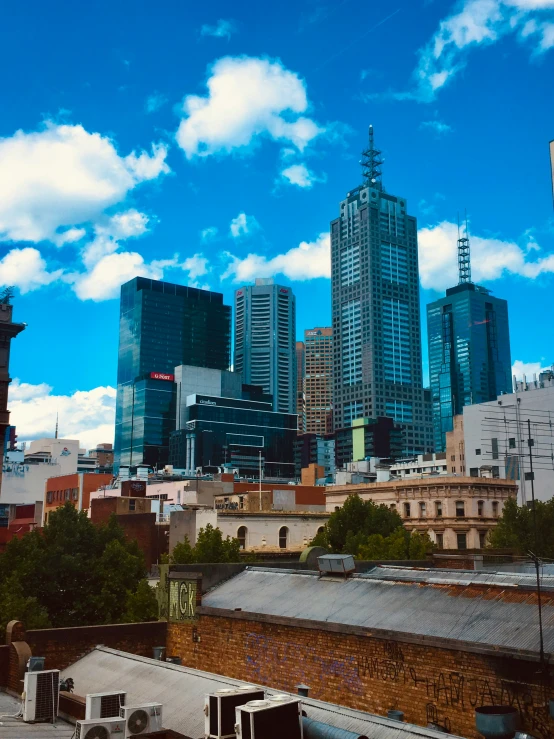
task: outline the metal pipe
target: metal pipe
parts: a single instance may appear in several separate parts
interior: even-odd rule
[[[368,739],[367,736],[358,733],[335,727],[325,723],[316,721],[303,716],[302,721],[304,739]]]

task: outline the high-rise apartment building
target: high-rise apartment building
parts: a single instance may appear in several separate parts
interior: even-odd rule
[[[253,286],[245,286],[235,291],[235,334],[234,371],[242,374],[244,383],[263,387],[265,393],[273,396],[273,410],[284,413],[296,413],[297,400],[296,352],[295,341],[296,323],[295,298],[290,287],[274,284],[272,279],[258,279]]]
[[[340,204],[340,216],[331,222],[331,266],[334,369],[333,410],[335,430],[349,427],[356,418],[392,417],[404,430],[404,454],[415,454],[428,451],[432,446],[432,430],[429,392],[424,390],[422,382],[421,339],[419,297],[417,229],[416,219],[409,215],[405,198],[386,193],[382,185],[380,152],[374,147],[373,130],[370,126],[368,147],[362,154],[363,183],[351,190]]]
[[[446,447],[446,433],[453,430],[453,417],[461,413],[464,406],[494,400],[502,393],[510,393],[512,387],[510,346],[507,301],[491,296],[489,290],[473,283],[471,279],[469,241],[467,234],[458,240],[459,285],[446,290],[445,297],[431,303],[427,306],[427,316],[430,375],[433,409],[434,442],[436,451],[444,451]]]
[[[306,407],[304,381],[305,367],[305,344],[301,341],[297,341],[296,346],[297,389],[297,403],[296,412],[298,416],[298,433],[301,434],[306,432]]]
[[[162,468],[168,461],[170,433],[175,429],[175,390],[174,377],[175,367],[184,364],[226,370],[230,364],[231,308],[223,304],[223,296],[218,293],[138,277],[121,286],[120,323],[114,455],[114,466],[117,471],[121,465],[145,464]]]
[[[333,385],[333,332],[331,327],[304,330],[305,358],[305,395],[306,429],[307,433],[325,434],[333,431],[332,403]]]

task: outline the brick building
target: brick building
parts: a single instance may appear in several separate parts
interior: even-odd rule
[[[475,707],[496,705],[513,706],[520,712],[522,730],[547,739],[554,728],[548,715],[548,698],[552,698],[552,687],[544,692],[539,679],[539,642],[537,597],[534,575],[383,568],[347,578],[321,577],[317,573],[281,571],[265,568],[249,568],[204,595],[193,622],[168,622],[166,652],[180,657],[184,665],[291,692],[299,682],[310,686],[310,697],[385,716],[390,709],[403,711],[406,721],[423,726],[432,723],[460,736],[476,738]],[[547,660],[554,649],[554,576],[542,579],[544,639]]]
[[[439,549],[479,549],[486,545],[488,533],[497,523],[506,500],[517,496],[517,485],[512,481],[487,478],[437,476],[351,485],[336,485],[326,487],[327,510],[331,512],[339,509],[350,495],[357,494],[362,498],[397,510],[406,528],[411,531],[427,532]]]
[[[79,511],[89,509],[90,494],[95,491],[101,486],[110,484],[113,478],[112,473],[90,473],[82,472],[48,478],[46,482],[44,497],[44,523],[47,523],[49,515],[59,507],[70,501]]]

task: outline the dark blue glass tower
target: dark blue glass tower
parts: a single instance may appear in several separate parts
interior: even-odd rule
[[[121,286],[120,323],[114,455],[114,466],[117,471],[121,465],[134,466],[138,464],[161,467],[168,463],[170,433],[175,430],[175,387],[173,375],[176,366],[183,364],[225,370],[230,365],[231,307],[223,304],[223,294],[138,277]]]
[[[507,301],[492,296],[488,290],[471,282],[469,255],[469,240],[465,237],[458,240],[460,283],[446,291],[446,296],[428,305],[427,310],[430,380],[432,395],[435,451],[445,451],[445,432],[453,430],[453,416],[462,413],[463,406],[494,400],[502,392],[511,392],[511,360]]]

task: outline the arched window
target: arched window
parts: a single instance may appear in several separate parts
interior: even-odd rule
[[[286,549],[288,545],[288,529],[285,525],[279,529],[279,547],[282,549]]]
[[[317,529],[317,534],[322,534],[324,532],[324,528],[325,527],[321,526]]]
[[[426,517],[426,503],[422,501],[422,502],[419,503],[420,515],[420,517]]]
[[[493,517],[498,517],[499,510],[499,506],[498,501],[493,501],[492,503],[492,507]]]
[[[239,542],[240,547],[241,551],[246,549],[247,527],[241,525],[238,529],[237,534],[237,538]]]

